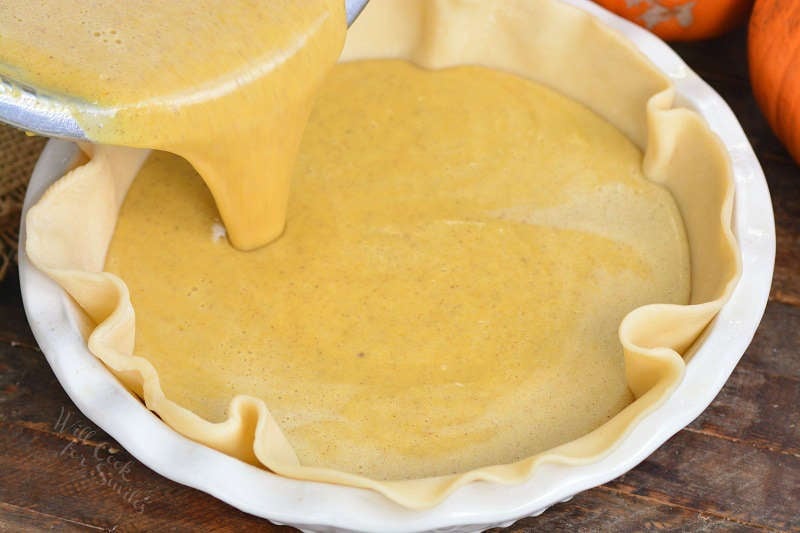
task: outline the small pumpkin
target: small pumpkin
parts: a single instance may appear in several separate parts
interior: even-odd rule
[[[754,0],[594,0],[599,4],[613,12],[646,28],[667,41],[686,41],[706,39],[719,36],[733,29],[745,21]]]
[[[749,26],[748,48],[750,75],[754,95],[762,111],[773,130],[781,141],[785,144],[796,161],[800,164],[800,0],[757,0]]]

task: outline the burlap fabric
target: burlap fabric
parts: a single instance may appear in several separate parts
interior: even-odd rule
[[[12,261],[16,260],[17,243],[21,209],[26,186],[36,161],[47,139],[41,137],[29,136],[17,129],[0,124],[0,281],[4,278]]]

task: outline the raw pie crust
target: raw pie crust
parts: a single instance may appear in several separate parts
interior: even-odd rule
[[[262,400],[245,396],[232,398],[226,421],[212,424],[164,396],[154,367],[145,359],[134,355],[134,313],[124,281],[102,271],[122,200],[148,153],[144,150],[95,146],[84,147],[90,159],[53,185],[28,215],[27,253],[34,264],[58,282],[87,314],[86,332],[90,351],[170,426],[190,438],[234,456],[260,464],[284,476],[374,489],[406,507],[422,508],[434,505],[457,487],[476,479],[512,483],[524,481],[538,465],[547,462],[578,464],[593,462],[608,452],[640,418],[663,402],[681,379],[685,365],[704,330],[730,294],[740,270],[736,245],[730,228],[733,194],[731,171],[723,146],[694,111],[673,107],[675,93],[668,80],[623,39],[581,11],[552,0],[516,0],[481,2],[474,0],[374,0],[348,33],[342,61],[369,58],[402,58],[432,69],[462,64],[477,64],[508,71],[544,84],[589,107],[629,137],[644,152],[643,171],[646,177],[668,188],[679,208],[686,228],[691,260],[691,305],[652,304],[634,310],[624,319],[618,332],[624,349],[627,381],[636,400],[606,424],[583,437],[515,463],[486,467],[455,475],[397,481],[379,481],[339,471],[302,465]]]

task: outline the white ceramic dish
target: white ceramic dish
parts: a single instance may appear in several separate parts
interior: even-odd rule
[[[36,165],[25,200],[20,241],[20,283],[27,316],[35,336],[61,384],[80,410],[144,464],[172,480],[200,489],[244,511],[273,521],[315,531],[468,531],[509,524],[522,517],[537,514],[576,493],[611,480],[637,465],[658,447],[701,413],[719,392],[751,340],[766,306],[771,282],[775,250],[774,222],[769,194],[763,172],[737,120],[725,102],[687,66],[667,45],[641,28],[611,14],[587,0],[561,0],[585,10],[624,35],[676,84],[680,104],[697,110],[726,145],[733,164],[736,187],[734,229],[742,253],[742,276],[732,296],[712,324],[704,342],[687,366],[685,378],[669,399],[635,426],[619,446],[601,460],[585,466],[542,465],[524,484],[510,486],[481,482],[462,487],[441,504],[429,510],[415,511],[401,507],[368,490],[282,478],[190,441],[169,428],[124,389],[88,350],[77,326],[75,306],[59,286],[31,265],[25,253],[24,214],[54,180],[63,174],[77,152],[74,143],[51,140]]]

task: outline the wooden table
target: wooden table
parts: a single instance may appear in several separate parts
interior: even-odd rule
[[[697,419],[631,472],[605,485],[577,495],[572,501],[554,506],[540,517],[523,519],[510,529],[551,531],[668,529],[675,530],[800,530],[800,171],[770,132],[751,97],[746,68],[745,34],[742,30],[716,41],[676,46],[685,60],[729,102],[748,134],[765,170],[772,195],[777,227],[778,249],[774,282],[767,312],[750,348],[713,404]],[[0,530],[87,529],[122,531],[155,530],[272,531],[280,528],[245,514],[205,494],[167,480],[136,461],[76,410],[54,377],[29,330],[22,307],[15,270],[0,285]],[[97,476],[98,463],[110,456],[118,463],[114,475]]]

